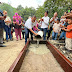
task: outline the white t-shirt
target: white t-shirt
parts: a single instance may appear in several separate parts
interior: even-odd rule
[[[8,15],[4,21],[11,21],[10,17]],[[5,23],[5,25],[9,26],[11,23]]]
[[[52,27],[55,22],[51,20],[53,20],[53,17],[49,20],[53,22],[51,24],[50,22],[50,27]],[[57,21],[58,17],[57,18],[56,16],[55,21]]]
[[[30,17],[26,22],[25,25],[26,28],[31,29],[35,26],[36,26],[36,20],[33,24]]]
[[[45,21],[42,21],[41,26],[41,28],[47,28],[49,24],[49,20],[50,18],[48,16],[44,17],[46,16],[42,17],[42,19]]]
[[[58,23],[60,24],[54,23],[53,27],[55,32],[57,33],[60,32],[61,29],[60,26],[62,24]]]

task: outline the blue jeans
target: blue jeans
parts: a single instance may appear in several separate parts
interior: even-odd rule
[[[8,33],[9,35],[10,41],[12,39],[11,32],[11,28],[6,25],[5,26],[4,28],[6,32],[6,40],[8,40]]]
[[[42,28],[41,31],[42,29],[44,33],[43,40],[47,40],[46,39],[47,28]]]
[[[63,31],[60,36],[59,39],[60,40],[61,40],[63,36],[66,40],[66,32]]]
[[[25,45],[27,43],[27,39],[29,36],[29,31],[31,35],[31,40],[33,40],[33,34],[29,29],[25,27]]]
[[[55,40],[57,39],[57,35],[59,34],[53,31],[52,34],[52,39]]]

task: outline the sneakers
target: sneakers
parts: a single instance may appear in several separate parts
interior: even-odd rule
[[[4,45],[0,44],[0,47],[7,47]]]
[[[8,42],[8,40],[5,41]]]
[[[13,39],[10,39],[10,41],[13,41]]]
[[[1,43],[0,44],[5,44],[5,42]]]
[[[2,43],[5,44],[5,42]]]
[[[17,39],[16,41],[18,41]]]

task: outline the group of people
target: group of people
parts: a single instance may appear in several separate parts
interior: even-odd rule
[[[21,31],[23,35],[23,39],[24,37],[24,32],[25,34],[24,26],[25,22],[22,18],[22,17],[17,14],[19,13],[15,13],[15,15],[13,17],[13,22],[11,19],[8,15],[6,10],[2,11],[1,9],[0,12],[0,47],[6,47],[6,46],[2,44],[6,42],[3,41],[4,37],[3,34],[4,36],[3,31],[7,32],[6,33],[6,39],[7,43],[10,38],[10,41],[13,41],[13,33],[15,30],[15,35],[18,42],[18,35],[20,38],[20,40],[22,40],[21,35]]]
[[[63,16],[61,16],[61,18],[56,17],[58,16],[57,12],[55,12],[53,17],[50,19],[48,16],[48,12],[47,10],[44,14],[44,15],[45,16],[40,19],[39,20],[37,23],[36,16],[34,16],[26,21],[25,26],[25,43],[27,43],[27,38],[29,38],[29,32],[31,33],[31,37],[32,41],[33,39],[32,35],[35,34],[33,35],[38,35],[38,33],[37,32],[41,30],[41,32],[42,30],[44,35],[43,36],[43,40],[48,40],[50,36],[52,36],[52,40],[59,40],[64,39],[65,41],[65,45],[64,49],[65,49],[70,52],[72,52],[72,10],[68,11],[70,12],[65,12]],[[46,38],[46,34],[48,33],[48,35]]]
[[[3,13],[0,9],[0,46],[3,47],[4,47],[3,42],[4,44],[3,39],[3,30],[5,30],[6,34],[6,41],[8,42],[9,37],[12,42],[13,39],[12,38],[13,34],[12,36],[13,31],[15,31],[16,39],[18,42],[18,35],[20,38],[20,40],[22,40],[21,35],[21,31],[24,39],[24,33],[25,35],[25,45],[27,42],[28,37],[29,39],[29,32],[31,35],[31,40],[33,40],[33,33],[36,37],[38,34],[37,32],[39,31],[43,31],[43,40],[48,40],[52,35],[52,40],[58,40],[56,39],[61,40],[63,38],[67,41],[65,41],[66,43],[65,48],[69,49],[67,50],[72,50],[72,44],[71,46],[72,40],[72,10],[68,10],[68,12],[65,12],[63,16],[60,17],[62,18],[58,18],[58,16],[57,12],[55,12],[53,17],[50,19],[48,15],[48,11],[47,10],[44,14],[44,17],[43,17],[37,21],[36,18],[36,16],[29,17],[26,22],[25,22],[21,16],[20,17],[18,13],[15,13],[14,17],[13,15],[13,20],[12,22],[10,18],[7,14],[7,11],[4,10]],[[48,32],[48,36],[46,36],[47,34]],[[59,39],[58,37],[59,34]],[[12,28],[12,32],[11,30]]]

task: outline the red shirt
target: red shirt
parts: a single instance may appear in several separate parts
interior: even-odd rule
[[[72,38],[72,30],[69,32],[67,30],[66,35],[67,38]],[[69,26],[68,24],[67,29],[72,29],[72,25],[72,24],[70,25]]]

